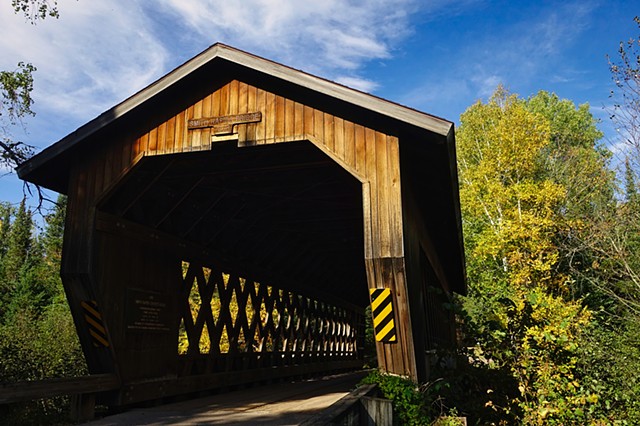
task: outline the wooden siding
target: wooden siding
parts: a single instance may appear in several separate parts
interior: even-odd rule
[[[398,311],[397,317],[399,345],[379,344],[378,355],[381,365],[391,372],[415,376],[415,362],[406,290],[400,178],[399,140],[396,136],[385,134],[239,81],[233,80],[184,110],[141,135],[123,135],[122,139],[107,141],[87,153],[71,172],[68,211],[62,272],[68,277],[66,284],[71,300],[84,300],[88,298],[100,298],[105,286],[101,256],[95,254],[95,216],[97,204],[126,174],[142,156],[173,154],[211,149],[211,129],[187,130],[187,121],[196,118],[258,112],[262,112],[262,119],[259,123],[239,124],[234,127],[238,137],[238,146],[245,147],[309,140],[343,167],[362,183],[363,197],[366,270],[370,287],[391,288]],[[72,284],[73,278],[81,274],[91,277],[82,288]],[[118,315],[117,307],[110,315]]]
[[[274,94],[239,81],[233,80],[191,106],[136,139],[131,146],[124,144],[122,160],[117,166],[126,167],[124,163],[142,153],[146,155],[158,155],[211,149],[211,129],[187,130],[187,120],[211,116],[218,116],[262,112],[262,122],[235,125],[239,146],[261,145],[306,140],[310,140],[357,178],[371,183],[370,204],[372,219],[372,236],[374,243],[370,251],[365,254],[367,258],[403,257],[399,151],[398,137],[385,134]]]

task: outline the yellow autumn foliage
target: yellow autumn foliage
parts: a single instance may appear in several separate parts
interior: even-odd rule
[[[569,277],[560,266],[561,249],[558,244],[559,237],[580,227],[580,222],[563,214],[568,189],[557,181],[552,180],[545,171],[545,155],[551,148],[551,125],[543,115],[529,111],[525,102],[499,88],[489,102],[473,104],[461,117],[461,125],[457,133],[457,145],[460,185],[460,194],[471,295],[467,306],[482,324],[479,328],[485,335],[479,337],[482,353],[491,354],[490,364],[510,370],[520,392],[504,410],[512,412],[520,410],[523,424],[559,424],[581,416],[598,400],[597,394],[583,387],[576,373],[577,356],[576,343],[591,318],[591,313],[578,302],[567,299]]]

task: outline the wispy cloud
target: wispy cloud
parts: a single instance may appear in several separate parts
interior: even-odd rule
[[[232,43],[238,47],[279,60],[297,68],[316,73],[324,74],[331,78],[346,70],[356,71],[368,60],[389,58],[396,42],[409,32],[411,14],[417,7],[416,0],[390,0],[358,1],[326,0],[314,2],[302,2],[295,0],[246,0],[242,2],[230,2],[219,0],[167,0],[162,3],[165,12],[173,14],[206,42],[221,41]]]
[[[499,33],[489,35],[478,42],[474,49],[475,52],[485,52],[487,55],[474,55],[476,70],[480,72],[472,78],[476,85],[478,96],[486,97],[486,83],[494,74],[503,76],[503,82],[508,86],[512,83],[539,80],[539,73],[546,72],[550,64],[557,64],[562,52],[570,46],[589,24],[589,16],[594,6],[588,2],[568,2],[559,7],[540,8],[539,15],[531,17],[526,21],[517,21],[507,26]],[[563,68],[554,68],[552,78],[556,80],[566,79]]]
[[[399,45],[412,31],[412,20],[416,13],[437,13],[456,3],[452,0],[439,0],[422,5],[418,0],[326,0],[319,2],[300,2],[296,0],[246,0],[238,3],[219,0],[163,0],[151,6],[143,0],[93,0],[89,1],[59,0],[61,19],[47,19],[35,26],[27,24],[22,16],[14,14],[8,3],[0,4],[0,27],[4,29],[0,42],[0,69],[11,69],[20,60],[32,62],[38,67],[34,95],[37,110],[75,119],[76,123],[89,119],[130,95],[216,41],[221,41],[368,92],[375,90],[379,84],[362,73],[362,68],[373,60],[389,60]]]
[[[584,2],[569,2],[559,6],[555,5],[551,7],[542,5],[534,7],[535,14],[520,14],[511,22],[502,23],[499,27],[481,26],[466,29],[458,44],[460,48],[453,53],[446,51],[434,51],[424,52],[424,56],[431,56],[431,63],[442,64],[443,68],[433,66],[433,71],[424,73],[424,79],[403,96],[411,105],[421,109],[431,110],[434,106],[427,104],[431,97],[420,97],[415,94],[430,91],[441,92],[442,87],[479,99],[487,99],[500,83],[515,91],[533,81],[540,83],[542,74],[548,75],[548,81],[559,82],[568,81],[574,77],[576,72],[562,63],[563,54],[567,49],[574,48],[573,44],[590,24],[596,3],[592,1]],[[493,12],[488,6],[484,8],[479,6],[466,11],[468,20],[473,20],[473,14],[485,15]],[[526,96],[530,93],[521,93]]]
[[[13,14],[4,4],[0,18],[0,25],[3,29],[3,36],[0,40],[1,65],[4,69],[19,60],[32,62],[37,68],[34,96],[37,108],[85,119],[95,115],[139,89],[161,74],[165,67],[167,53],[165,48],[156,41],[148,30],[148,22],[135,5],[124,1],[65,1],[60,2],[61,16],[59,20],[46,20],[34,26],[25,23],[23,17]]]
[[[354,76],[342,76],[335,78],[336,82],[344,85],[364,92],[371,93],[379,86],[376,82],[366,79]]]

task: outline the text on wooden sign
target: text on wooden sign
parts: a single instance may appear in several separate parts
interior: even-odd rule
[[[252,112],[254,113],[249,113],[215,117],[208,117],[188,120],[188,129],[192,130],[212,127],[214,135],[221,135],[233,133],[233,126],[237,124],[242,124],[260,122],[262,118],[262,112]]]

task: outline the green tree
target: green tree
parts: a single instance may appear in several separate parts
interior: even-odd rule
[[[626,201],[632,203],[637,201],[637,186],[635,177],[628,157],[626,157],[625,160],[625,193],[625,197]]]
[[[60,266],[63,243],[64,227],[67,201],[67,197],[63,195],[59,195],[51,213],[45,217],[45,227],[43,235],[41,239],[43,254],[39,275],[43,285],[44,296],[48,304],[56,300],[64,302],[65,295],[63,291],[62,283],[60,277]]]
[[[11,226],[12,208],[9,203],[0,203],[0,324],[9,303],[9,297],[11,292],[11,288],[6,278],[6,269],[5,265],[6,259],[6,255],[9,245],[9,239]]]
[[[16,213],[15,217],[11,226],[8,245],[4,263],[7,281],[16,282],[19,278],[20,271],[25,264],[28,258],[33,245],[32,232],[33,234],[33,223],[30,210],[26,206],[26,200],[23,198]]]
[[[8,128],[17,124],[23,117],[34,114],[31,108],[33,102],[31,95],[33,88],[33,73],[36,69],[32,64],[20,62],[16,70],[12,71],[0,71],[0,167],[15,168],[31,156],[33,151],[32,147],[20,141],[15,141]]]
[[[46,378],[79,376],[87,374],[87,369],[59,276],[66,197],[60,196],[54,209],[45,219],[45,228],[38,238],[25,230],[32,228],[31,212],[22,204],[11,221],[12,226],[7,228],[9,241],[7,253],[14,257],[13,253],[21,254],[22,263],[12,265],[12,270],[18,270],[13,281],[0,280],[0,284],[8,286],[5,315],[0,318],[0,382],[5,383],[28,380],[37,380]],[[57,424],[64,421],[69,408],[68,398],[57,398],[7,406],[0,405],[0,419],[8,424]],[[27,245],[26,255],[15,247]],[[4,216],[9,224],[11,216],[5,212]],[[7,210],[11,211],[8,205],[2,204]],[[23,243],[14,246],[19,240]]]
[[[583,194],[571,172],[592,161],[598,166],[579,176],[583,179],[603,171],[602,154],[594,154],[590,160],[580,149],[591,154],[595,149],[594,143],[600,135],[586,106],[576,109],[572,103],[559,100],[555,95],[542,92],[526,101],[499,88],[488,103],[475,103],[462,116],[457,134],[461,201],[471,295],[463,301],[468,315],[468,332],[476,338],[478,363],[491,368],[507,371],[516,382],[516,391],[511,394],[505,406],[488,405],[503,413],[504,419],[532,424],[563,424],[587,421],[591,417],[598,400],[597,390],[582,380],[579,367],[578,345],[593,314],[574,298],[573,283],[569,269],[562,266],[565,246],[561,242],[581,227],[581,219],[593,211],[582,203],[593,194]]]

